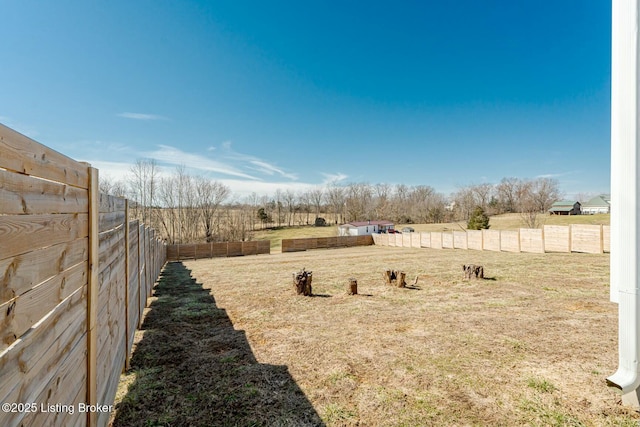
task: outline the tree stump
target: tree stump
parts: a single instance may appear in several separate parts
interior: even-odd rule
[[[350,278],[347,287],[347,294],[350,295],[357,295],[357,280],[354,278]]]
[[[293,283],[295,288],[298,295],[312,296],[312,271],[307,271],[303,268],[302,270],[296,273],[293,273]]]
[[[464,273],[464,275],[465,279],[469,280],[473,277],[478,278],[484,278],[484,271],[483,266],[476,265],[472,264],[468,265],[464,265],[462,266]]]
[[[405,276],[406,278],[406,273],[404,272],[398,272],[397,274],[396,285],[397,287],[402,288],[406,287]]]
[[[390,285],[394,284],[398,287],[406,287],[405,276],[406,278],[406,273],[401,271],[388,269],[383,273],[383,277],[386,283]]]

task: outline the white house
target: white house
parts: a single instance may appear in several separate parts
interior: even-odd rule
[[[351,236],[370,235],[376,233],[381,233],[394,228],[394,224],[392,222],[385,220],[379,220],[377,221],[371,221],[351,222],[343,224],[338,227],[339,232],[339,236]]]
[[[582,205],[582,214],[589,214],[610,213],[610,202],[611,200],[609,195],[600,195],[589,200]]]

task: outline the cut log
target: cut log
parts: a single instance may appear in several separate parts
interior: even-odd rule
[[[307,271],[303,268],[302,270],[296,273],[293,273],[293,283],[296,291],[298,295],[311,296],[312,294],[312,271]]]
[[[350,278],[347,287],[347,294],[350,295],[357,295],[357,280],[354,278]]]
[[[472,277],[479,278],[484,278],[484,271],[483,266],[471,264],[469,265],[464,265],[462,266],[464,273],[464,277],[468,280],[472,278]]]
[[[406,273],[401,271],[388,269],[383,273],[383,277],[386,283],[390,285],[395,285],[398,287],[406,287],[405,276],[406,278]]]
[[[396,286],[400,288],[404,288],[407,285],[405,281],[406,273],[404,272],[398,272],[397,275]]]

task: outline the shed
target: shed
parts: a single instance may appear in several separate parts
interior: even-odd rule
[[[564,200],[565,201],[560,201],[553,203],[552,207],[549,209],[549,213],[553,215],[553,214],[558,215],[581,215],[581,206],[580,202],[576,201]]]

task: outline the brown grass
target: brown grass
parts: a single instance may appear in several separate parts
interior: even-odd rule
[[[604,378],[617,368],[617,308],[609,300],[608,276],[609,256],[578,254],[527,254],[376,247],[364,247],[261,256],[192,261],[185,264],[193,277],[211,292],[219,309],[226,312],[235,331],[244,331],[249,346],[239,351],[249,351],[260,366],[286,366],[295,384],[292,393],[299,387],[309,403],[296,403],[307,411],[312,406],[327,426],[534,425],[636,426],[639,415],[621,406],[619,396],[605,386]],[[291,273],[303,267],[313,271],[314,298],[294,295]],[[417,286],[409,289],[392,288],[383,283],[382,272],[386,267],[405,270],[409,284],[418,276]],[[462,263],[484,264],[485,280],[463,281]],[[262,381],[255,382],[261,396],[277,395],[279,388]],[[358,279],[358,296],[347,296],[346,288],[350,276]],[[253,414],[257,425],[268,425],[258,412]],[[231,425],[251,425],[240,415]],[[210,422],[191,425],[218,425]],[[200,346],[189,351],[200,352]]]

